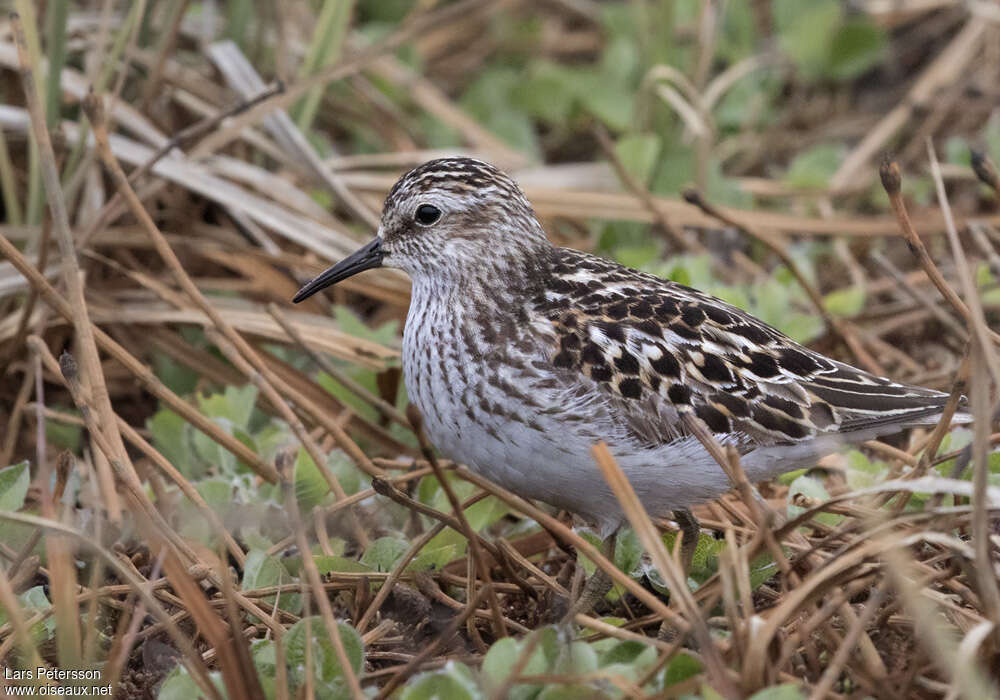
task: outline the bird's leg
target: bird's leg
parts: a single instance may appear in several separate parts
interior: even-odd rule
[[[697,519],[688,508],[681,508],[673,511],[673,516],[679,527],[681,535],[681,563],[685,578],[689,573],[700,536],[701,528]]]
[[[692,512],[686,508],[681,508],[673,511],[673,516],[678,525],[681,536],[681,550],[680,555],[682,570],[686,581],[689,574],[700,535],[700,524]],[[658,638],[663,641],[672,641],[674,636],[674,630],[665,619],[658,630]]]
[[[602,569],[598,567],[595,571],[585,582],[579,596],[566,615],[565,620],[570,622],[578,613],[586,614],[592,611],[596,604],[604,598],[611,589],[613,582],[610,576]],[[614,564],[614,560],[617,532],[614,532],[602,542],[602,555]]]

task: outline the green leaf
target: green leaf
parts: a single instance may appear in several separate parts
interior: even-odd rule
[[[635,640],[627,640],[618,643],[600,657],[600,667],[605,667],[616,664],[635,665],[646,665],[656,660],[656,649],[650,645]]]
[[[633,529],[629,528],[623,528],[616,534],[616,541],[614,561],[617,568],[630,575],[637,574],[639,570],[643,551],[641,544]]]
[[[82,426],[51,420],[47,420],[45,424],[45,432],[47,441],[56,446],[74,453],[79,453],[82,436]],[[61,410],[72,415],[79,415],[75,408],[53,405],[52,409]]]
[[[29,462],[27,460],[0,470],[0,511],[16,512],[23,507],[30,483]]]
[[[601,72],[582,68],[574,87],[585,110],[601,121],[613,131],[625,131],[632,125],[634,114],[634,105],[633,92],[620,82],[609,78]]]
[[[330,488],[322,474],[312,458],[302,447],[297,454],[294,471],[294,483],[296,498],[300,508],[306,511],[310,510],[319,504],[330,490]]]
[[[630,246],[625,246],[619,247],[614,250],[614,257],[621,264],[631,268],[640,269],[652,263],[659,262],[659,258],[661,254],[661,249],[654,241],[646,245]]]
[[[719,540],[707,533],[700,533],[692,559],[692,563],[688,573],[690,578],[697,582],[701,582],[713,574],[718,568],[718,558],[719,554],[725,546],[725,540]],[[644,572],[654,586],[665,592],[667,588],[658,570],[650,564]],[[677,532],[665,532],[662,536],[662,540],[669,551],[673,551],[677,538]]]
[[[863,286],[857,284],[830,292],[824,298],[824,306],[833,315],[846,318],[856,316],[864,307],[866,300],[866,292]]]
[[[221,478],[210,478],[201,480],[195,483],[195,488],[209,506],[223,511],[233,504],[233,488],[230,482]]]
[[[613,561],[616,567],[633,578],[639,578],[642,574],[641,562],[643,550],[636,534],[631,528],[621,528],[617,534]],[[612,587],[607,596],[610,601],[617,601],[625,591],[624,587],[616,583]]]
[[[350,573],[360,573],[372,571],[371,567],[346,557],[341,556],[315,555],[313,559],[321,576],[331,572]],[[299,558],[299,566],[302,562]]]
[[[277,659],[275,642],[270,639],[257,639],[251,641],[251,653],[255,669],[262,678],[274,678],[276,673],[276,665]]]
[[[433,505],[437,500],[439,496],[445,498],[439,481],[433,476],[425,476],[419,482],[416,491],[416,496],[417,500],[426,505]]]
[[[713,572],[718,568],[718,558],[719,554],[725,546],[725,541],[717,539],[711,535],[706,533],[700,533],[697,545],[692,559],[692,563],[691,567],[692,571],[701,571],[710,570]]]
[[[257,452],[264,461],[272,461],[280,453],[296,442],[294,435],[288,426],[282,421],[275,419],[258,430],[253,435],[253,440],[257,447]]]
[[[462,544],[451,543],[433,547],[433,539],[408,565],[407,569],[414,571],[436,571],[441,569],[449,563],[459,558],[465,552],[464,539]]]
[[[720,160],[711,156],[708,160],[707,179],[706,187],[710,201],[732,207],[746,208],[752,204],[752,198],[750,194],[744,191],[736,180],[726,176],[722,169]]]
[[[484,68],[469,86],[461,98],[461,104],[490,130],[512,146],[529,153],[539,153],[537,139],[531,119],[523,110],[516,108],[515,88],[521,84],[521,72],[509,66],[502,65]]]
[[[247,429],[256,401],[258,390],[254,385],[247,385],[242,387],[228,386],[223,393],[219,393],[208,396],[198,396],[198,401],[201,411],[212,418],[225,418],[233,425],[245,430]]]
[[[981,300],[984,305],[1000,305],[1000,288],[996,287],[985,289],[996,283],[994,274],[988,263],[984,262],[979,264],[976,270],[977,284],[981,288]]]
[[[189,433],[187,421],[178,414],[168,409],[162,408],[146,421],[146,427],[151,433],[153,445],[162,453],[167,460],[183,474],[189,477],[193,476],[192,461],[192,453],[193,447],[188,438]]]
[[[580,684],[553,684],[544,687],[540,693],[536,696],[536,700],[578,700],[581,698],[602,698],[607,696],[596,691],[593,687]]]
[[[790,164],[783,180],[791,186],[805,188],[822,188],[826,187],[830,178],[838,169],[844,156],[844,146],[840,144],[819,144],[796,155]]]
[[[766,688],[752,695],[748,700],[804,700],[805,696],[799,686],[795,684],[783,684]]]
[[[480,532],[498,521],[510,512],[509,508],[504,502],[493,496],[489,496],[464,510],[465,516],[473,531]]]
[[[945,142],[943,160],[949,163],[960,165],[966,167],[971,167],[971,157],[968,140],[962,136],[950,136]]]
[[[338,305],[333,308],[335,321],[342,332],[383,345],[391,346],[396,343],[399,330],[399,322],[394,320],[385,322],[376,328],[371,328],[356,314],[348,308]]]
[[[568,647],[564,647],[556,662],[553,672],[557,674],[584,674],[597,670],[599,663],[598,654],[592,646],[584,642],[572,642]]]
[[[485,656],[482,667],[484,686],[488,692],[493,692],[503,684],[518,661],[526,640],[519,641],[508,637],[495,642]],[[522,675],[531,675],[545,673],[550,670],[551,664],[557,655],[559,645],[554,628],[545,628],[534,633],[542,636],[522,671]],[[517,684],[510,689],[507,696],[511,700],[527,700],[537,695],[542,686],[536,685]]]
[[[829,45],[828,63],[825,74],[836,80],[847,80],[859,76],[874,66],[884,57],[887,47],[887,38],[884,30],[864,16],[858,15],[847,19],[834,33]]]
[[[806,468],[801,468],[786,473],[779,476],[777,480],[780,484],[787,486],[794,482],[794,480],[806,473],[810,469]]]
[[[449,660],[441,670],[417,675],[408,683],[399,696],[399,700],[437,700],[441,699],[456,700],[480,700],[483,696],[476,683],[472,670],[464,664]]]
[[[598,619],[601,620],[600,621],[615,627],[622,627],[629,621],[625,618],[612,616],[605,616]]]
[[[473,530],[478,531],[490,526],[509,512],[509,508],[500,501],[494,497],[489,497],[465,509],[465,516]],[[417,497],[421,502],[447,513],[451,513],[452,509],[449,499],[434,475],[422,478],[417,490]],[[446,478],[459,501],[463,501],[470,497],[475,489],[471,483],[457,478],[452,474],[447,474]]]
[[[176,361],[170,356],[161,352],[155,352],[152,358],[153,362],[154,374],[169,388],[176,393],[183,396],[194,392],[200,375],[188,366]]]
[[[818,478],[806,475],[797,478],[789,487],[787,513],[788,518],[793,519],[802,513],[807,509],[793,504],[796,495],[801,494],[816,502],[823,502],[829,500],[829,495],[822,483]],[[832,526],[840,522],[844,516],[827,513],[820,513],[815,517],[818,522]]]
[[[208,698],[193,679],[185,667],[177,666],[167,675],[157,695],[157,700],[200,700]],[[212,683],[223,698],[227,697],[220,672],[210,672],[209,676]]]
[[[600,71],[610,84],[631,88],[635,80],[635,75],[639,67],[640,58],[638,48],[633,33],[617,34],[605,46],[600,58]]]
[[[351,697],[344,679],[344,674],[321,616],[312,616],[301,620],[293,625],[282,639],[286,649],[286,662],[291,680],[298,686],[304,685],[306,669],[306,650],[308,646],[311,657],[317,698],[327,698],[334,700]],[[351,625],[340,622],[338,628],[340,637],[355,675],[360,674],[364,655],[361,637]],[[307,637],[307,625],[310,631]]]
[[[779,37],[779,45],[786,52],[802,75],[808,79],[850,80],[865,72],[883,58],[887,46],[886,32],[862,15],[845,16],[841,4],[833,0],[812,0],[808,3],[797,0],[776,0],[773,6]]]
[[[847,461],[846,479],[850,489],[859,489],[872,486],[883,481],[888,473],[889,467],[887,463],[877,460],[871,461],[860,450],[851,450],[846,453]]]
[[[668,687],[675,684],[682,682],[696,675],[702,671],[702,665],[699,660],[685,653],[680,653],[673,658],[666,670],[663,682],[664,687]]]
[[[571,84],[575,76],[572,70],[546,60],[540,60],[532,63],[524,79],[514,86],[510,96],[515,105],[525,112],[545,122],[558,126],[564,126],[570,117],[575,100]]]
[[[377,421],[379,416],[378,412],[369,402],[358,396],[326,372],[320,372],[317,376],[317,382],[339,401],[354,410],[359,416],[373,422]],[[371,370],[353,367],[346,367],[341,370],[356,382],[374,394],[379,395],[376,372]]]
[[[615,146],[615,152],[625,169],[641,183],[648,183],[659,156],[661,142],[659,136],[651,133],[630,133],[620,138]]]
[[[203,463],[215,468],[222,473],[229,474],[235,473],[237,465],[236,457],[205,434],[199,430],[193,430],[191,442],[194,452]],[[222,417],[211,418],[225,433],[233,435],[233,425],[229,419]]]
[[[387,536],[379,538],[370,543],[361,557],[360,562],[376,571],[383,572],[390,572],[409,547],[409,543],[401,538]]]
[[[726,5],[722,20],[722,28],[717,55],[730,64],[754,53],[757,45],[757,33],[754,18],[755,8],[749,3],[731,3]]]
[[[577,554],[577,564],[583,568],[588,577],[592,575],[596,570],[596,564],[591,560],[578,551]],[[594,532],[588,529],[581,529],[578,534],[598,550],[602,549],[602,543],[598,535]]]
[[[497,688],[501,686],[518,660],[522,643],[511,637],[506,637],[494,643],[490,648],[483,660],[482,669],[487,688]]]
[[[701,689],[701,700],[724,700],[723,696],[712,688],[705,684],[702,684]]]
[[[985,149],[986,153],[995,159],[1000,155],[1000,118],[993,114],[980,133],[980,138],[985,145]]]
[[[725,93],[713,111],[717,128],[721,131],[742,131],[755,130],[773,123],[777,119],[780,89],[785,83],[775,75],[761,71],[746,76]]]
[[[799,0],[787,0],[775,3],[775,17],[779,26],[779,45],[806,78],[813,79],[820,77],[828,66],[831,42],[830,37],[831,28],[840,25],[841,9],[837,0],[811,0],[811,2],[799,2]]]
[[[695,171],[696,157],[693,148],[682,143],[676,143],[668,140],[663,143],[660,161],[650,186],[651,191],[661,194],[676,194],[692,182],[692,175]],[[688,258],[693,256],[684,256]]]
[[[252,549],[248,553],[245,561],[242,585],[243,591],[269,587],[291,582],[292,577],[278,558],[267,554],[264,550]],[[293,593],[283,592],[279,601],[277,594],[267,596],[263,599],[269,606],[274,604],[277,599],[281,608],[296,615],[301,605],[300,595]]]
[[[43,586],[36,586],[17,596],[25,619],[32,617],[34,613],[45,612],[51,609],[52,605],[45,594]],[[43,621],[34,625],[30,630],[31,638],[36,645],[41,644],[52,638],[55,631],[55,620],[51,615]],[[8,612],[0,606],[0,626],[8,622]]]
[[[776,321],[773,325],[797,342],[806,343],[820,335],[824,329],[823,321],[818,315],[794,312],[786,314],[783,320]]]
[[[770,553],[765,553],[760,555],[750,562],[750,580],[751,590],[755,590],[772,577],[778,572],[778,566]]]

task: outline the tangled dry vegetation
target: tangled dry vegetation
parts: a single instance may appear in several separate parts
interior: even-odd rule
[[[861,0],[848,11],[835,2],[521,2],[387,3],[33,2],[15,0],[20,15],[0,21],[0,183],[5,211],[0,240],[0,467],[0,544],[0,682],[6,691],[58,682],[12,676],[13,668],[97,669],[93,682],[128,698],[544,697],[995,698],[1000,680],[1000,456],[995,452],[1000,300],[1000,189],[990,156],[1000,156],[1000,14],[990,2]],[[433,455],[406,412],[397,354],[409,283],[391,270],[356,277],[296,308],[288,303],[300,283],[371,236],[385,191],[400,172],[443,151],[477,154],[515,173],[554,239],[716,292],[829,355],[902,380],[967,396],[976,427],[949,431],[949,422],[846,452],[753,491],[730,454],[717,453],[735,491],[696,510],[703,529],[690,572],[679,569],[673,523],[651,521],[634,502],[610,455],[595,450],[595,463],[619,494],[631,522],[610,563],[567,515],[522,500]],[[594,613],[560,623],[567,601],[595,565],[614,575],[616,586]]]

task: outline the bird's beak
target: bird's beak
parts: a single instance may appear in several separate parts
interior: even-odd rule
[[[385,254],[382,248],[382,239],[377,237],[369,243],[348,257],[323,272],[302,287],[293,299],[293,303],[298,303],[306,299],[324,288],[331,286],[360,272],[381,266]]]

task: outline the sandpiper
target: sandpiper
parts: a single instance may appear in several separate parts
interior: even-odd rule
[[[698,416],[721,444],[735,446],[750,481],[759,481],[808,465],[840,447],[936,419],[948,395],[882,378],[814,352],[745,312],[708,294],[578,251],[551,245],[525,196],[513,180],[488,163],[466,158],[447,158],[429,161],[401,177],[388,194],[376,239],[306,284],[294,298],[295,303],[363,270],[387,265],[405,270],[414,282],[403,337],[403,365],[408,396],[423,413],[427,434],[438,450],[518,494],[564,508],[597,525],[606,538],[623,523],[622,510],[589,454],[599,440],[608,445],[648,511],[660,518],[729,490],[727,476],[685,424],[684,414]]]

